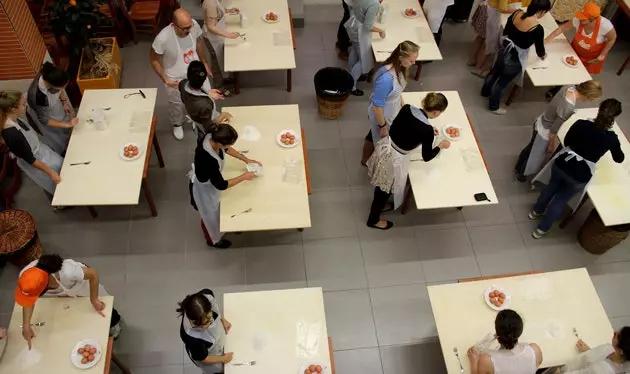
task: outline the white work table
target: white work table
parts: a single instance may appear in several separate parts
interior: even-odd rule
[[[245,71],[287,70],[287,91],[291,92],[291,69],[296,69],[295,55],[294,51],[295,45],[291,15],[287,0],[231,0],[230,7],[237,8],[248,17],[248,24],[246,28],[241,28],[239,15],[226,15],[227,31],[246,34],[246,41],[242,38],[232,39],[225,39],[224,67],[225,71],[233,73],[237,92],[239,92],[238,79],[238,73]],[[280,17],[277,23],[268,23],[263,20],[264,15],[272,11]]]
[[[630,223],[630,181],[630,143],[625,135],[615,122],[612,129],[617,135],[625,156],[624,162],[619,164],[613,161],[611,153],[607,152],[596,164],[596,170],[586,191],[604,224],[608,226]],[[578,119],[594,119],[597,114],[597,108],[590,108],[586,109],[580,109],[562,125],[558,132],[559,138],[563,144],[566,133]]]
[[[27,342],[23,339],[20,326],[22,322],[22,306],[15,305],[8,330],[7,345],[4,354],[0,360],[0,373],[41,374],[63,374],[87,372],[94,373],[103,373],[106,366],[109,329],[114,298],[110,296],[98,297],[106,306],[104,318],[95,311],[88,298],[39,298],[35,307],[31,323],[45,322],[45,326],[33,327],[36,337],[32,339],[32,351],[28,351]],[[86,339],[93,339],[98,342],[102,351],[102,356],[99,362],[88,371],[75,368],[70,359],[73,349],[78,342]],[[40,359],[34,363],[29,363],[30,357],[41,355]]]
[[[284,374],[296,374],[304,363],[317,363],[328,368],[328,373],[334,373],[331,366],[332,354],[329,349],[322,289],[318,288],[237,293],[228,293],[224,295],[224,317],[233,325],[226,338],[225,351],[234,353],[234,362],[257,361],[255,366],[241,366],[225,365],[225,374],[267,374],[271,373]]]
[[[461,127],[461,134],[459,139],[451,142],[450,148],[441,150],[437,157],[427,162],[422,161],[421,149],[416,149],[412,154],[409,169],[409,180],[417,208],[426,209],[472,206],[491,204],[497,204],[498,200],[488,173],[483,157],[472,128],[458,93],[454,91],[442,91],[448,100],[449,106],[439,117],[430,120],[431,125],[440,130],[440,135],[434,143],[434,147],[442,138],[442,128],[447,125],[454,124]],[[402,94],[405,103],[421,108],[422,100],[429,92],[407,92]],[[475,201],[474,196],[478,193],[485,193],[490,201]],[[405,198],[404,213],[409,198]]]
[[[515,310],[524,320],[524,331],[519,341],[525,343],[537,343],[544,353],[541,368],[565,364],[579,354],[575,346],[577,340],[573,332],[574,327],[582,339],[592,347],[611,341],[613,330],[586,268],[562,271],[443,285],[428,286],[428,293],[448,374],[460,374],[460,368],[453,350],[456,346],[465,373],[470,373],[470,367],[466,352],[472,346],[483,339],[488,333],[494,333],[494,322],[497,312],[489,308],[484,300],[484,291],[491,286],[503,287],[511,297],[510,309]],[[489,348],[495,348],[499,346],[495,341]]]
[[[64,160],[60,176],[62,181],[56,188],[52,205],[69,206],[128,205],[138,204],[141,185],[147,197],[153,212],[157,215],[145,182],[146,167],[153,144],[160,160],[160,166],[164,166],[155,135],[154,109],[157,92],[157,88],[142,88],[145,98],[138,94],[139,89],[135,89],[115,89],[85,90],[77,116],[78,123],[73,130]],[[137,143],[142,153],[139,158],[131,161],[123,160],[120,155],[120,150],[129,142]],[[88,122],[93,108],[103,108],[108,127],[101,131],[97,129],[95,123]],[[88,165],[71,165],[90,161]]]
[[[263,165],[263,174],[250,181],[245,181],[222,192],[221,199],[220,228],[222,232],[234,232],[301,228],[311,227],[310,211],[308,199],[308,161],[305,157],[304,139],[299,117],[298,105],[273,105],[269,106],[230,107],[222,109],[234,116],[231,124],[240,133],[234,148],[239,151],[245,151],[248,158],[260,161]],[[233,178],[246,171],[246,166],[243,162],[226,155],[223,175],[225,179]],[[291,130],[300,135],[300,143],[292,148],[279,147],[275,137],[283,130]],[[285,160],[295,160],[299,180],[283,182]],[[258,140],[247,140],[246,127],[253,127],[261,134]],[[232,216],[251,208],[251,212]]]

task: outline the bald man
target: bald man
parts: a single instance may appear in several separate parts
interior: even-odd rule
[[[179,92],[178,85],[179,81],[186,78],[188,66],[191,61],[198,60],[204,64],[209,75],[211,74],[206,58],[206,50],[202,37],[202,30],[197,22],[193,19],[187,10],[179,8],[173,14],[173,22],[160,31],[153,42],[150,54],[150,61],[153,68],[164,83],[167,92],[169,104],[169,119],[173,127],[173,135],[178,141],[184,138],[183,126],[186,119],[186,111]],[[205,90],[209,93],[210,83],[206,80]]]

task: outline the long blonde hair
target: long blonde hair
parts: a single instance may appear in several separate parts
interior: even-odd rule
[[[411,41],[402,41],[384,62],[383,65],[389,65],[391,64],[399,83],[402,84],[401,79],[401,74],[405,80],[408,75],[409,71],[409,67],[403,67],[401,63],[401,59],[409,56],[414,53],[418,52],[420,48],[417,44]]]
[[[11,111],[15,110],[18,107],[23,94],[19,91],[9,90],[4,91],[0,91],[0,130],[2,130],[6,127],[7,118]]]
[[[584,97],[591,100],[595,100],[599,99],[602,95],[602,86],[600,82],[593,80],[589,80],[583,82],[576,86],[577,92]]]

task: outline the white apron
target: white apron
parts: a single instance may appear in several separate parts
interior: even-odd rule
[[[497,53],[501,46],[501,14],[498,9],[490,6],[486,4],[487,10],[486,32],[485,39],[485,51],[486,55],[491,55]]]
[[[367,162],[368,174],[371,184],[386,192],[390,192],[394,198],[394,209],[398,209],[403,203],[407,179],[410,160],[410,152],[402,151],[394,145],[389,136],[380,140],[377,144],[373,154]]]
[[[387,70],[386,74],[391,74],[393,81],[393,90],[388,94],[383,111],[385,121],[388,127],[390,126],[402,107],[402,94],[407,84],[406,77],[400,76],[400,81],[404,83],[399,83],[399,79],[395,76],[394,70]],[[368,108],[368,115],[371,125],[371,132],[374,145],[380,140],[380,128],[371,104]],[[372,97],[370,97],[371,102]]]
[[[225,329],[220,319],[220,314],[206,330],[201,331],[193,328],[186,316],[184,316],[183,327],[184,325],[184,330],[189,336],[200,339],[212,344],[212,345],[208,351],[208,356],[221,356],[224,354],[224,350],[226,334]],[[212,374],[223,373],[224,369],[224,364],[220,363],[216,364],[207,364],[197,361],[193,362],[201,369],[204,374]],[[212,299],[206,295],[205,295],[210,301],[212,305],[213,303]]]
[[[39,126],[42,134],[44,143],[48,145],[56,152],[61,155],[66,151],[71,132],[71,129],[67,128],[62,128],[52,127],[47,123],[43,123]],[[54,93],[50,93],[45,85],[43,78],[41,76],[38,82],[39,89],[47,96],[48,102],[48,111],[50,119],[61,121],[71,121],[71,116],[69,112],[71,108],[66,109],[60,98],[61,92]]]
[[[372,32],[364,30],[363,25],[356,17],[353,13],[344,25],[348,33],[353,48],[358,45],[359,49],[359,56],[363,74],[368,74],[374,66],[372,47]]]
[[[205,36],[213,47],[221,72],[221,74],[224,74],[224,52],[225,38],[212,32],[207,29],[207,26],[204,25]],[[218,17],[216,27],[222,30],[226,30],[226,23],[225,16],[226,12],[222,0],[217,0],[217,7],[218,5],[217,14]]]
[[[590,161],[583,158],[573,151],[569,147],[565,147],[554,156],[534,178],[531,183],[532,185],[536,182],[544,184],[548,184],[551,177],[552,167],[558,157],[562,157],[567,161],[574,158],[579,161],[583,161],[588,165],[592,175],[594,175],[596,167],[596,163]],[[589,181],[580,192],[576,194],[569,200],[568,204],[574,212],[577,209],[585,194],[590,181]]]
[[[178,81],[185,79],[187,73],[188,65],[193,61],[199,60],[198,54],[196,48],[196,41],[190,33],[187,37],[191,39],[192,45],[184,51],[182,51],[179,43],[177,40],[179,37],[175,34],[174,27],[171,27],[171,31],[173,34],[174,43],[177,50],[177,60],[175,65],[165,71],[166,74],[171,80]]]
[[[424,4],[422,8],[426,12],[426,16],[429,26],[433,34],[437,34],[444,18],[448,7],[454,4],[454,0],[425,0]]]
[[[63,162],[63,158],[56,153],[49,147],[45,144],[42,144],[34,130],[24,123],[18,124],[8,119],[7,125],[15,128],[23,134],[27,141],[35,158],[45,164],[50,168],[60,174]],[[17,163],[21,170],[34,182],[41,188],[53,196],[56,186],[49,175],[20,158],[17,158]]]
[[[538,173],[542,168],[544,164],[549,158],[548,146],[550,131],[543,126],[541,120],[541,114],[536,120],[534,124],[534,128],[536,132],[535,138],[524,168],[523,175],[528,176]]]
[[[206,228],[214,244],[218,243],[224,234],[220,232],[220,192],[209,180],[203,183],[197,180],[195,173],[195,168],[193,163],[192,170],[188,173],[190,180],[193,184],[192,188],[193,198]],[[216,159],[219,165],[219,169],[221,172],[225,161],[214,151],[210,145],[211,136],[208,133],[203,140],[203,149]]]

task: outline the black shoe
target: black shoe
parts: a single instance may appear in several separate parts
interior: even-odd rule
[[[522,183],[526,183],[527,181],[527,177],[524,175],[519,173],[516,178],[518,182]]]
[[[368,227],[377,229],[382,230],[387,230],[391,229],[394,225],[394,223],[390,221],[387,221],[387,223],[386,227],[381,227],[377,226],[374,224],[367,224]]]
[[[232,244],[232,242],[226,239],[221,239],[220,241],[214,244],[213,244],[209,242],[207,244],[212,247],[219,249],[225,249],[229,248]]]
[[[358,78],[358,82],[363,82],[367,81],[368,76],[367,74],[363,74]]]
[[[354,96],[358,96],[359,97],[364,95],[364,92],[362,90],[356,89],[350,92],[350,94]]]

